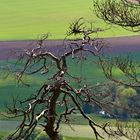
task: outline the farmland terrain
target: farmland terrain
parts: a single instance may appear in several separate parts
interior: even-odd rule
[[[95,27],[108,28],[108,24],[107,26],[103,21],[98,19],[93,11],[93,1],[91,0],[78,0],[29,0],[31,1],[26,0],[22,1],[16,0],[8,1],[10,0],[0,0],[0,33],[0,40],[28,40],[37,39],[40,34],[50,33],[50,38],[53,39],[63,39],[66,35],[69,25],[72,21],[82,17],[89,21],[93,23],[93,27]],[[133,33],[125,30],[120,27],[112,25],[115,27],[108,30],[103,33],[98,34],[97,36],[104,37],[129,36],[132,35],[138,35],[135,33]]]
[[[72,21],[82,17],[89,21],[93,23],[94,27],[101,27],[105,29],[110,27],[98,19],[93,12],[92,0],[87,0],[85,3],[85,0],[38,0],[22,0],[24,1],[14,0],[11,1],[7,0],[0,0],[0,30],[1,28],[0,35],[0,112],[5,112],[5,105],[10,103],[13,96],[15,97],[19,97],[23,99],[29,96],[37,90],[47,77],[42,76],[38,75],[27,75],[24,77],[24,81],[32,85],[30,87],[26,87],[23,85],[17,83],[13,74],[11,73],[7,77],[8,71],[3,68],[8,68],[16,66],[15,64],[20,56],[26,49],[30,49],[36,46],[36,41],[41,36],[39,35],[49,33],[49,40],[44,42],[44,47],[48,47],[48,49],[56,53],[60,53],[63,42],[62,40],[66,35],[69,25]],[[101,37],[108,45],[108,47],[104,49],[104,53],[111,56],[121,55],[128,54],[132,56],[138,63],[140,59],[139,51],[140,53],[140,37],[137,33],[133,33],[113,25],[114,28],[110,28],[110,29],[103,32],[95,35],[94,37]],[[106,82],[105,76],[103,74],[102,70],[95,64],[92,61],[89,56],[90,62],[83,62],[78,65],[70,60],[72,59],[67,59],[70,66],[70,71],[73,75],[77,75],[86,76],[88,83]],[[60,132],[65,136],[65,140],[70,140],[72,136],[74,140],[78,140],[78,136],[84,138],[79,138],[79,140],[83,140],[93,137],[93,133],[90,128],[86,125],[81,125],[82,120],[79,124],[73,124],[74,131],[67,126],[68,125],[63,124]],[[19,123],[17,120],[13,121],[9,121],[0,121],[0,131],[9,131],[14,129]],[[116,71],[116,75],[119,77],[122,76],[120,71]],[[0,115],[0,119],[6,119],[4,117]],[[103,118],[98,121],[103,121]],[[19,66],[23,66],[20,63]],[[105,135],[107,140],[108,137]],[[76,67],[79,66],[79,68]]]
[[[16,62],[15,58],[18,58],[20,55],[20,53],[23,53],[24,49],[30,49],[30,48],[35,46],[36,45],[36,41],[1,41],[0,44],[0,64],[1,68],[0,79],[0,97],[1,95],[0,102],[0,110],[3,110],[4,106],[6,103],[11,101],[11,97],[17,95],[22,96],[20,97],[25,98],[36,91],[47,77],[46,77],[39,75],[28,75],[24,77],[24,80],[32,86],[29,87],[25,87],[22,85],[17,85],[14,75],[10,74],[7,78],[6,76],[7,72],[2,70],[4,66],[8,67],[12,66],[13,68]],[[109,47],[105,48],[105,52],[109,55],[122,55],[127,54],[132,55],[133,58],[138,62],[140,58],[139,54],[140,50],[139,43],[140,45],[140,37],[138,36],[134,36],[132,37],[124,37],[112,38],[104,39],[108,44]],[[79,63],[79,68],[78,68],[76,63],[74,63],[70,60],[68,60],[69,63],[71,67],[70,68],[71,73],[75,75],[78,74],[82,75],[86,75],[86,77],[85,77],[89,83],[92,83],[103,82],[106,80],[103,74],[101,69],[95,64],[91,61],[95,61],[90,59],[90,61],[86,61],[80,64]],[[54,41],[50,40],[51,41],[46,41],[43,46],[47,46],[50,50],[54,52],[54,51],[58,53],[61,49],[62,45],[62,40],[58,40]],[[115,71],[117,76],[121,76],[121,74],[119,71]]]

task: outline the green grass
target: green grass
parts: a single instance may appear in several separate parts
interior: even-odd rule
[[[40,88],[42,84],[43,83],[44,83],[49,76],[52,75],[55,69],[54,67],[50,70],[50,74],[46,75],[39,75],[41,74],[33,75],[25,75],[24,78],[23,78],[26,83],[30,84],[30,87],[27,87],[21,84],[17,84],[15,77],[15,75],[11,74],[6,78],[5,79],[6,73],[6,71],[0,70],[0,108],[3,112],[4,106],[6,103],[10,103],[11,100],[12,102],[12,96],[16,96],[15,97],[19,96],[19,98],[25,98],[36,92],[36,90]],[[104,75],[97,65],[92,62],[92,60],[90,61],[86,61],[78,63],[74,61],[73,63],[70,58],[69,60],[68,58],[68,63],[70,71],[71,74],[75,76],[80,76],[85,78],[84,82],[92,84],[94,83],[94,84],[98,82],[99,81],[105,81]],[[2,66],[8,65],[12,67],[14,67],[14,61],[4,62],[6,61],[1,61],[0,64]],[[75,80],[71,80],[71,84],[76,87],[79,85],[75,83]],[[17,67],[19,67],[18,65]],[[85,67],[86,65],[86,69]]]
[[[63,124],[60,127],[59,132],[64,138],[64,140],[89,140],[93,139],[94,140],[95,138],[94,132],[93,131],[89,125],[71,125],[71,128],[69,125]],[[2,134],[4,137],[4,134],[12,133],[15,129],[19,123],[20,122],[14,121],[0,121],[0,125],[5,129],[0,128],[0,136],[2,131]],[[98,128],[97,127],[97,131],[106,139],[104,140],[108,140],[108,135],[102,130]],[[117,127],[113,127],[111,128],[115,130],[116,128]],[[7,133],[3,133],[4,132],[9,132]],[[102,119],[99,120],[102,121]],[[123,138],[122,140],[124,140]]]
[[[66,124],[61,124],[60,127],[59,132],[63,137],[64,135],[64,140],[89,140],[93,139],[94,140],[95,136],[93,131],[89,125],[88,124],[82,125],[81,124],[82,121],[85,121],[84,118],[80,118],[78,114],[77,116],[77,120],[80,119],[81,122],[77,121],[77,123],[78,124],[71,124],[71,126]],[[0,137],[2,132],[3,137],[4,135],[5,134],[12,133],[18,125],[19,125],[20,121],[12,121],[7,120],[3,121],[0,121]],[[90,115],[94,121],[95,122],[99,124],[102,124],[106,122],[110,122],[110,127],[114,130],[116,130],[116,120],[114,119],[106,119],[99,116],[97,116],[93,114]],[[126,122],[128,123],[127,127],[128,126],[127,128],[131,130],[131,129],[138,128],[140,127],[139,123],[135,120],[130,120]],[[108,135],[102,130],[98,128],[97,127],[97,131],[106,139],[104,140],[108,140]],[[125,126],[126,121],[122,122]],[[41,130],[41,129],[40,125],[38,128]],[[8,133],[3,133],[3,132],[7,132]],[[122,140],[126,140],[124,139],[122,138]]]
[[[0,134],[0,140],[5,140],[8,135],[8,132],[4,131],[5,132],[1,131]]]
[[[19,98],[25,98],[36,92],[36,90],[40,88],[42,84],[43,83],[44,83],[49,76],[54,72],[55,68],[53,66],[51,70],[50,69],[50,74],[44,75],[36,74],[38,75],[27,75],[24,77],[24,81],[30,84],[30,87],[27,87],[23,85],[17,83],[15,79],[15,76],[11,74],[5,79],[6,72],[1,70],[0,71],[0,110],[3,111],[4,111],[4,106],[6,103],[10,103],[11,99],[12,101],[12,96],[16,96],[15,97],[19,96]],[[76,62],[78,61],[69,59],[67,60],[69,68],[68,66],[68,68],[71,75],[75,76],[79,76],[79,75],[84,78],[83,80],[83,84],[88,83],[86,84],[92,85],[100,82],[101,83],[107,81],[101,69],[98,65],[93,62],[96,61],[94,57],[93,59],[89,57],[86,61],[83,61],[78,63]],[[12,61],[12,60],[8,62],[2,61],[0,61],[0,66],[4,66],[6,65],[13,66],[14,68],[15,61]],[[116,78],[121,78],[123,77],[121,72],[117,69],[114,69],[114,73]],[[67,79],[70,80],[71,80],[71,85],[75,86],[77,89],[78,85],[75,81],[76,80]],[[134,53],[136,61],[140,59],[139,53]],[[22,65],[20,63],[20,65],[18,67]],[[140,70],[140,69],[138,70],[139,72]]]
[[[83,17],[90,21],[94,21],[92,22],[96,24],[94,26],[106,27],[106,26],[103,22],[98,19],[97,18],[93,12],[93,0],[39,0],[22,0],[24,1],[14,0],[11,1],[7,0],[0,0],[1,7],[0,10],[0,30],[1,28],[0,40],[22,40],[37,39],[38,35],[46,33],[51,33],[50,39],[63,39],[65,36],[70,22],[80,17]],[[136,35],[136,34],[125,30],[119,27],[115,27],[117,28],[111,29],[103,33],[99,34],[100,37],[112,37],[119,36]]]
[[[96,140],[93,138],[87,138],[75,137],[71,137],[65,136],[64,135],[63,140]],[[5,139],[8,135],[10,133],[3,131],[5,132],[1,131],[0,134],[0,140],[5,140]],[[39,136],[38,135],[38,137],[39,137]],[[37,139],[37,138],[36,137],[36,139]]]
[[[92,130],[89,125],[71,125],[71,127],[68,125],[64,124],[63,123],[60,127],[59,133],[66,138],[63,140],[68,140],[66,139],[70,140],[70,138],[73,138],[75,140],[77,138],[79,138],[79,140],[83,140],[84,138],[88,140],[87,138],[89,138],[89,140],[92,138],[95,138],[94,132]],[[0,121],[0,126],[1,126],[0,130],[0,134],[1,132],[5,132],[12,133],[16,128],[19,124],[19,122],[17,121]],[[99,132],[103,133],[100,129]]]
[[[93,138],[87,138],[75,137],[64,137],[63,140],[97,140]]]

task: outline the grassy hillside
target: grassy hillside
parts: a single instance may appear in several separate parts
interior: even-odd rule
[[[54,68],[53,66],[49,74],[45,75],[35,74],[37,75],[27,75],[23,77],[25,82],[32,85],[29,87],[27,87],[23,85],[18,85],[16,82],[15,76],[12,74],[10,74],[6,79],[7,71],[0,70],[0,107],[0,111],[4,109],[4,105],[12,100],[11,98],[12,96],[16,97],[18,96],[24,98],[25,98],[31,95],[31,93],[37,92],[35,91],[40,88],[41,84],[45,82],[44,81],[53,74]],[[71,59],[68,59],[68,62],[70,73],[75,76],[81,75],[83,77],[87,79],[83,81],[85,81],[88,83],[97,83],[98,81],[103,82],[101,81],[105,81],[105,79],[101,69],[94,63],[93,64],[93,60],[89,61],[85,61],[77,63],[76,61],[71,61]],[[3,66],[8,65],[12,67],[14,67],[15,61],[14,62],[12,61],[7,62],[3,61],[0,61],[0,65]],[[76,86],[77,86],[74,79],[71,83],[72,84]],[[88,68],[90,67],[91,69]]]
[[[49,73],[45,75],[38,74],[32,75],[26,75],[23,77],[24,81],[25,82],[31,85],[30,87],[27,87],[21,84],[20,85],[15,82],[17,82],[14,75],[12,75],[12,72],[6,79],[7,72],[2,69],[0,69],[0,111],[3,110],[4,110],[4,105],[12,100],[11,97],[14,96],[16,97],[17,96],[24,98],[25,98],[31,95],[31,93],[35,93],[37,89],[39,89],[42,84],[47,79],[53,75],[55,71],[55,67],[51,67]],[[91,85],[92,84],[101,83],[107,81],[107,80],[104,75],[102,69],[94,62],[96,62],[95,58],[89,57],[88,58],[88,59],[84,61],[73,60],[70,58],[71,59],[67,59],[67,61],[69,68],[69,73],[74,76],[80,76],[83,78],[83,82],[84,82]],[[0,61],[0,68],[1,68],[6,65],[7,66],[14,68],[16,62],[12,60],[7,62],[5,61]],[[121,71],[117,69],[114,69],[113,72],[114,73],[116,78],[123,78],[123,75]],[[132,56],[134,60],[136,60],[138,63],[140,59],[140,57],[139,53],[135,52]],[[77,83],[74,82],[76,81],[69,78],[68,80],[71,80],[71,84],[75,86],[78,86]],[[15,67],[18,68],[21,66],[23,66],[22,62]],[[140,72],[140,69],[138,69],[138,72]],[[38,64],[37,66],[34,67],[38,67]]]
[[[62,133],[63,139],[64,140],[95,140],[95,136],[92,129],[91,129],[89,125],[71,125],[71,128],[69,125],[65,124],[61,124],[60,130],[59,131],[61,135]],[[0,125],[4,128],[6,129],[2,130],[2,132],[0,128],[0,138],[5,136],[9,134],[7,133],[10,132],[14,130],[19,123],[18,121],[0,121]],[[114,138],[114,139],[110,137],[110,139],[107,134],[102,130],[98,128],[97,127],[98,132],[106,139],[104,140],[116,140],[116,138]],[[44,136],[43,135],[45,136],[45,132],[41,131],[43,132],[36,131],[40,133],[36,133],[37,135],[36,139],[37,138],[40,136]],[[120,140],[129,140],[123,137],[120,137]],[[115,130],[115,127],[112,127],[113,130]],[[102,118],[101,117],[100,122],[102,122]],[[110,121],[108,120],[106,119],[106,121]],[[39,127],[38,130],[40,129]],[[6,139],[1,139],[4,140]],[[99,140],[101,140],[100,138]],[[115,120],[114,121],[115,123]],[[6,132],[7,131],[9,132]]]
[[[32,39],[36,39],[39,34],[50,32],[51,34],[50,38],[55,39],[63,39],[65,35],[70,22],[80,17],[84,17],[89,20],[94,22],[96,27],[97,25],[100,26],[106,27],[105,26],[102,22],[97,19],[93,13],[92,8],[93,0],[39,0],[19,0],[10,0],[12,1],[6,0],[0,0],[0,6],[1,4],[0,13],[0,40],[19,40]],[[100,36],[105,37],[115,36],[130,35],[135,34],[130,32],[129,32],[119,27],[112,29],[104,33],[100,34]]]

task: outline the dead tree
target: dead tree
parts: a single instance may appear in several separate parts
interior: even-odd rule
[[[120,57],[106,58],[99,58],[99,62],[102,69],[107,79],[108,79],[118,84],[123,85],[126,87],[140,88],[140,79],[138,70],[139,66],[130,56],[124,57],[124,56],[122,57],[118,56]],[[110,134],[112,130],[112,135],[115,135],[116,137],[121,136],[131,140],[139,140],[140,138],[140,134],[139,123],[140,123],[138,118],[136,118],[136,121],[134,118],[132,122],[126,121],[121,121],[117,120],[115,125],[116,127],[114,131],[111,127],[110,130]],[[122,108],[126,111],[133,116],[133,114],[139,114],[140,111],[138,106],[133,105],[131,108],[121,107],[121,104],[118,106],[115,104],[112,105],[117,107],[117,108]],[[118,69],[121,73],[122,74],[121,79],[115,76],[114,69]]]
[[[94,0],[94,10],[97,16],[98,17],[103,20],[108,24],[115,24],[120,26],[128,30],[135,32],[139,32],[140,30],[140,6],[138,1],[134,0],[117,0],[119,1],[113,0],[104,0],[102,1],[98,0]],[[122,57],[118,56],[120,57],[108,58],[100,58],[99,61],[104,73],[107,78],[116,83],[122,84],[129,87],[140,87],[140,82],[138,68],[138,64],[133,61],[130,56],[124,57]],[[129,139],[134,140],[138,140],[140,139],[139,134],[140,130],[136,127],[130,126],[124,124],[118,123],[117,125],[119,133]],[[122,74],[123,74],[122,79],[119,79],[115,76],[113,70],[115,69],[119,69]],[[131,112],[139,112],[139,108],[131,108]]]
[[[108,24],[115,24],[120,26],[128,30],[135,32],[139,32],[140,30],[140,9],[139,4],[132,3],[128,0],[117,0],[119,1],[113,0],[105,0],[101,1],[97,0],[94,0],[94,12],[96,13],[97,17],[103,20]]]
[[[47,48],[43,47],[43,43],[46,39],[46,36],[41,39],[37,42],[37,46],[31,50],[25,50],[25,63],[23,68],[15,72],[18,82],[27,85],[22,78],[24,74],[33,74],[40,73],[46,77],[46,81],[44,83],[36,93],[27,99],[23,101],[14,100],[12,106],[7,106],[9,114],[12,114],[12,117],[17,117],[22,116],[23,118],[20,124],[17,128],[15,132],[8,137],[8,140],[17,140],[22,139],[27,140],[38,125],[41,125],[51,140],[60,140],[59,132],[59,128],[62,123],[70,123],[70,118],[71,114],[79,112],[83,117],[83,118],[87,120],[95,135],[96,139],[103,138],[97,130],[98,127],[109,134],[106,129],[107,123],[100,125],[95,122],[89,116],[84,113],[82,106],[83,102],[93,103],[101,107],[106,104],[98,101],[93,92],[93,86],[88,86],[86,83],[82,84],[81,81],[81,76],[75,76],[70,74],[69,68],[68,59],[75,60],[75,59],[79,60],[79,57],[83,62],[83,59],[86,59],[87,53],[94,57],[98,57],[102,51],[102,49],[105,45],[103,41],[94,39],[92,40],[89,35],[103,30],[99,29],[93,29],[90,24],[90,28],[84,27],[83,17],[82,18],[70,24],[70,30],[67,35],[76,34],[74,35],[80,34],[83,36],[82,39],[74,40],[69,40],[65,39],[61,47],[61,51],[58,55],[57,53],[47,49]],[[80,87],[78,89],[76,86],[72,85],[71,80],[77,81]],[[62,107],[63,112],[58,112],[57,109]],[[50,69],[52,65],[53,69]]]

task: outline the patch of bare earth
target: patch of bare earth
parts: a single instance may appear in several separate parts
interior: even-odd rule
[[[109,47],[108,48],[106,51],[106,52],[108,51],[112,53],[133,52],[140,52],[140,36],[133,36],[129,37],[122,37],[108,38],[103,40],[106,41]],[[20,53],[21,54],[23,53],[25,49],[30,49],[34,47],[36,47],[36,41],[0,41],[0,60],[11,59],[20,57]],[[49,41],[45,41],[43,45],[52,51],[56,51],[54,52],[58,53],[60,52],[63,45],[63,41],[61,40],[47,40]]]

